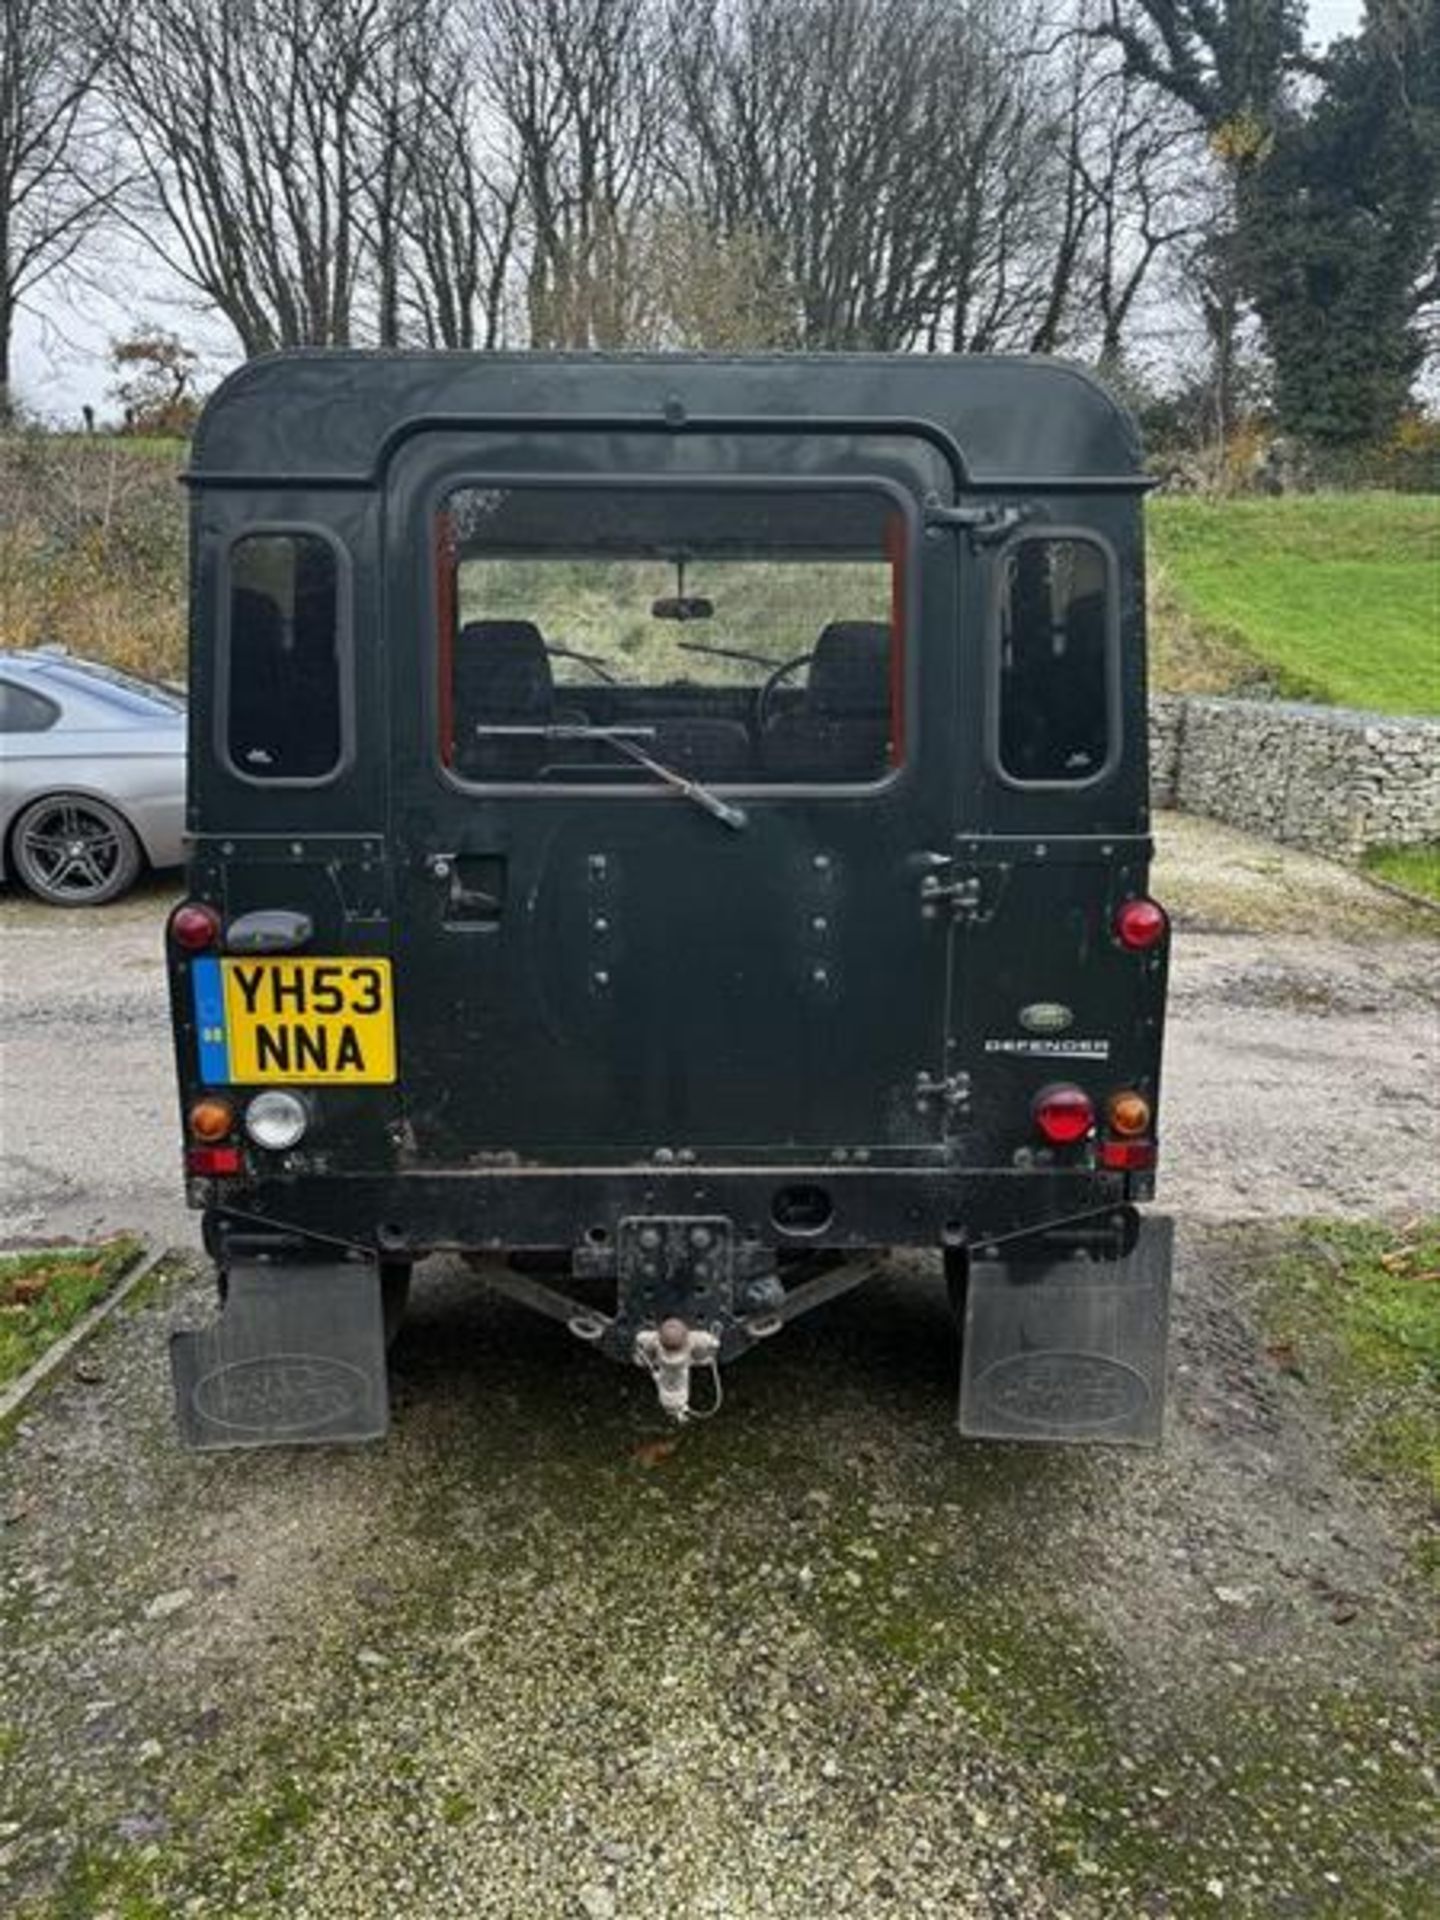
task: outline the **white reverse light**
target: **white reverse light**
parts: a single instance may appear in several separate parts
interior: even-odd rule
[[[260,1094],[250,1101],[244,1113],[244,1127],[251,1140],[258,1146],[271,1151],[284,1151],[296,1145],[306,1132],[309,1116],[304,1102],[293,1093],[273,1089]]]

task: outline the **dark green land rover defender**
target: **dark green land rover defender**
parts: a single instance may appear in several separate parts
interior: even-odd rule
[[[386,1341],[417,1259],[442,1251],[612,1359],[644,1368],[677,1419],[710,1404],[722,1366],[873,1272],[885,1248],[932,1248],[962,1323],[961,1430],[1016,1439],[1156,1439],[1165,1373],[1170,1223],[1136,1213],[1153,1190],[1168,921],[1149,895],[1141,460],[1130,422],[1091,378],[1053,361],[935,356],[721,357],[317,352],[248,364],[208,406],[193,449],[189,892],[166,934],[188,1182],[222,1281],[216,1324],[172,1340],[180,1430],[197,1447],[377,1438],[387,1427]]]

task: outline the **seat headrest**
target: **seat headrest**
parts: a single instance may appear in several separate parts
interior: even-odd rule
[[[278,648],[283,638],[283,622],[279,608],[270,594],[254,588],[238,587],[232,591],[230,620],[232,635],[239,637],[246,649],[264,647]]]
[[[542,633],[534,622],[514,620],[481,620],[467,623],[460,631],[455,654],[455,682],[466,705],[474,709],[472,718],[495,719],[505,715],[548,713],[553,700],[553,679]]]
[[[887,716],[890,706],[890,627],[883,622],[838,621],[828,624],[819,635],[810,666],[805,699],[806,708],[813,713],[834,716]]]

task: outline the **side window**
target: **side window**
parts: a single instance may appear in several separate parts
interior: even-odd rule
[[[0,678],[0,733],[7,734],[44,732],[53,726],[58,716],[58,710],[49,700]]]
[[[1111,604],[1110,568],[1104,548],[1091,540],[1060,536],[1024,536],[1002,553],[999,613],[999,758],[1002,771],[1015,780],[1030,782],[1083,781],[1094,777],[1104,765],[1110,748]]]
[[[341,758],[341,682],[339,648],[339,576],[336,549],[318,535],[297,532],[245,535],[230,548],[226,748],[233,767],[255,779],[319,780],[335,770]]]

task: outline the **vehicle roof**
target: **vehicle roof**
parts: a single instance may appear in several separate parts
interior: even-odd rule
[[[922,354],[755,355],[396,352],[308,349],[257,358],[234,372],[211,398],[194,437],[190,480],[221,484],[227,477],[302,476],[364,484],[378,478],[390,445],[427,424],[558,427],[698,429],[779,422],[846,422],[855,431],[918,430],[942,444],[972,487],[1040,485],[1045,479],[1143,485],[1139,439],[1129,415],[1090,372],[1071,363],[1040,357]]]

